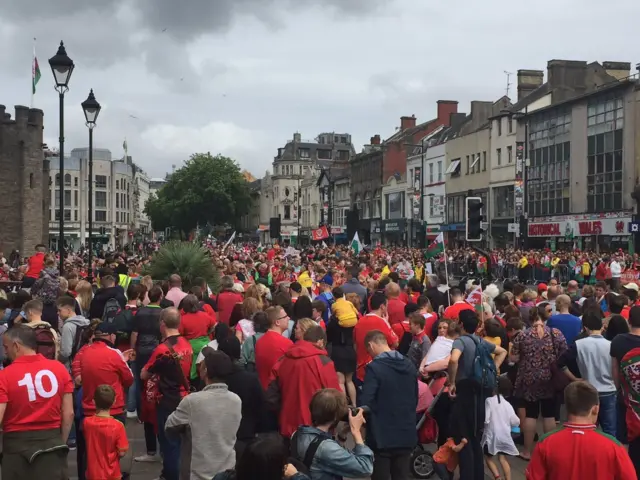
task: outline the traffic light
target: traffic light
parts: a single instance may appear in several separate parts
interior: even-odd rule
[[[482,224],[484,220],[482,199],[479,197],[468,197],[465,199],[466,203],[466,240],[472,242],[482,241]]]

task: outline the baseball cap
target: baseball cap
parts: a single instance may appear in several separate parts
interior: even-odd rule
[[[640,289],[636,283],[627,283],[629,284],[623,285],[623,289],[628,290],[633,290],[631,291],[639,292]]]
[[[539,293],[544,291],[548,290],[548,288],[547,284],[543,283],[539,283],[537,289]]]
[[[326,284],[330,286],[334,285],[333,284],[333,278],[331,275],[327,274],[320,280],[320,283]]]
[[[100,334],[107,335],[117,334],[117,329],[114,323],[103,321],[96,327],[95,334],[100,335]]]

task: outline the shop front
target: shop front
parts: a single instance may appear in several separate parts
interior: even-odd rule
[[[578,215],[532,219],[528,225],[528,243],[530,248],[548,248],[552,250],[577,250],[612,251],[620,249],[624,251],[629,251],[631,238],[628,227],[632,220],[631,214],[624,215],[616,214],[603,214],[601,215]]]
[[[512,219],[503,218],[505,219],[491,219],[490,226],[491,244],[492,248],[505,248],[508,246],[513,246],[515,239],[515,233],[509,232],[509,224],[515,221]]]
[[[409,227],[408,228],[410,233],[409,237],[410,241],[410,246],[414,248],[425,248],[425,230],[424,221],[417,219],[410,219],[408,222]]]
[[[465,223],[457,223],[453,224],[442,225],[440,228],[442,232],[444,232],[448,248],[460,248],[464,247],[466,241],[465,238]]]
[[[407,237],[406,230],[406,219],[395,219],[393,220],[386,220],[382,222],[383,240],[384,245],[402,246],[406,244]]]
[[[331,228],[331,237],[333,241],[337,244],[347,244],[349,240],[347,237],[347,233],[345,227],[333,226]]]
[[[298,232],[297,228],[282,228],[281,233],[282,245],[298,245]]]

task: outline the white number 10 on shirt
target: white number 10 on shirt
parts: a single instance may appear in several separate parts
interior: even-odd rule
[[[36,401],[38,395],[39,396],[46,399],[54,397],[58,391],[58,381],[54,374],[49,370],[41,370],[36,373],[35,381],[31,373],[26,373],[24,377],[18,382],[18,386],[23,386],[27,388],[29,402]],[[43,377],[48,377],[50,384],[50,388],[48,391],[44,386],[42,381]]]

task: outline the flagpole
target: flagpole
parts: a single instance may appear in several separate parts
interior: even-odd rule
[[[35,71],[34,71],[36,55],[36,39],[34,36],[33,41],[33,52],[31,70],[32,81],[31,82],[31,102],[30,107],[34,109],[34,89]]]
[[[447,289],[447,293],[446,295],[448,306],[450,306],[450,298],[449,289],[450,289],[449,285],[449,281],[447,265],[447,259],[446,246],[443,251],[444,259],[445,274]]]

